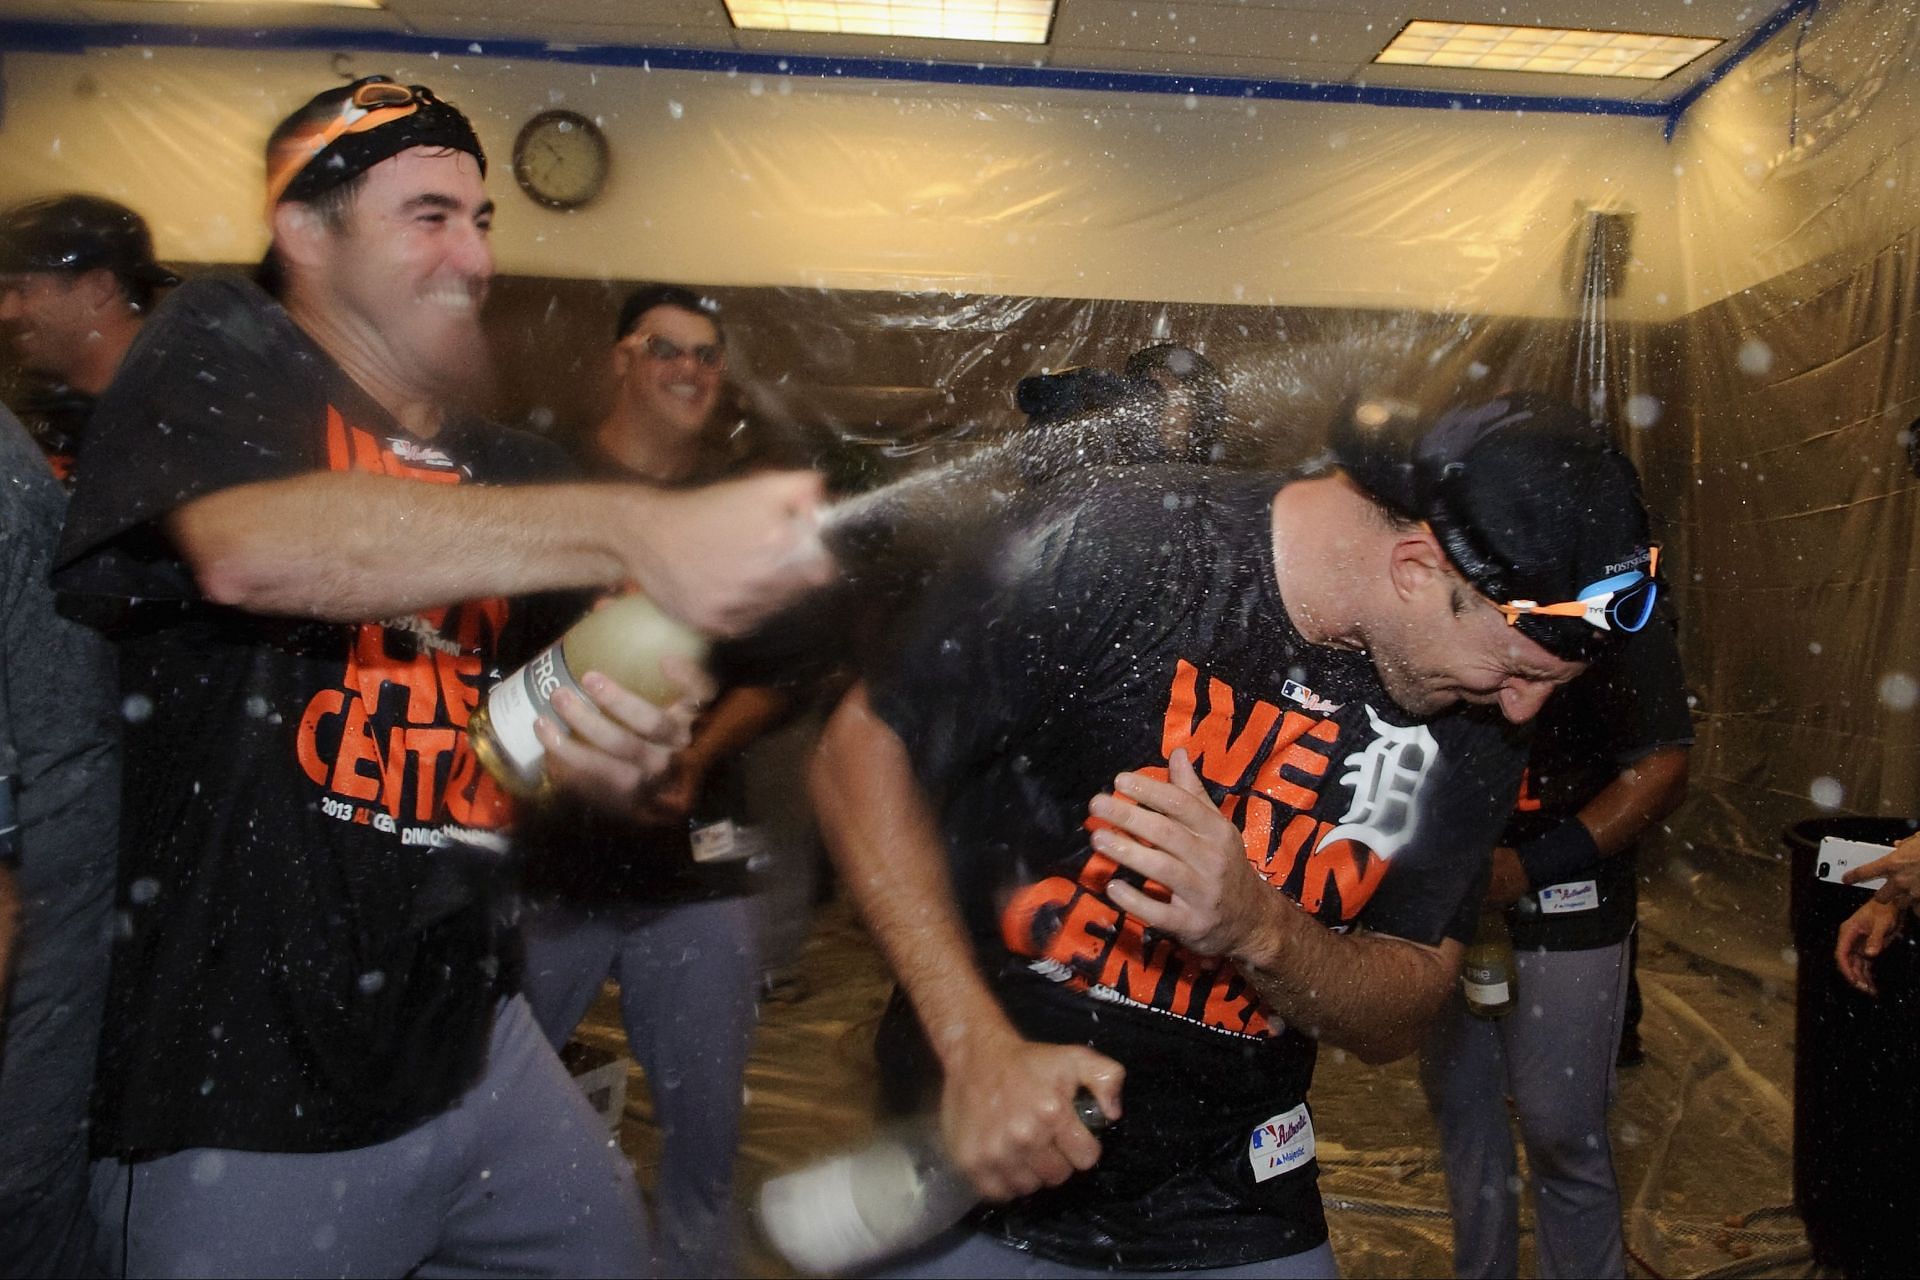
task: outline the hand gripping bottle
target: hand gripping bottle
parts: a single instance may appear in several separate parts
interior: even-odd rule
[[[1507,1016],[1515,1008],[1517,987],[1514,955],[1503,911],[1497,908],[1483,909],[1475,936],[1465,953],[1462,980],[1468,1011],[1478,1017],[1491,1020]]]
[[[947,1159],[936,1116],[925,1115],[884,1128],[870,1145],[772,1179],[763,1185],[759,1199],[759,1222],[769,1242],[794,1268],[811,1275],[839,1275],[859,1270],[923,1244],[959,1221],[980,1199],[970,1183]],[[1078,1119],[1096,1133],[1109,1123],[1094,1097],[1083,1089],[1074,1100]]]
[[[479,760],[507,791],[523,797],[541,794],[545,790],[544,749],[534,734],[534,722],[544,714],[559,722],[551,707],[553,695],[566,688],[586,698],[577,680],[589,670],[598,670],[623,688],[663,707],[678,698],[680,690],[660,669],[661,658],[676,655],[697,664],[705,661],[709,645],[700,634],[670,617],[638,592],[612,597],[594,609],[525,666],[496,685],[469,718],[468,731]]]

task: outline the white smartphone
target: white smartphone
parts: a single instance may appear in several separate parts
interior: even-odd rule
[[[1852,869],[1875,861],[1891,852],[1891,846],[1827,837],[1822,839],[1816,854],[1816,872],[1819,879],[1837,884],[1842,882],[1844,875]],[[1876,890],[1886,884],[1883,877],[1859,882],[1849,887]]]

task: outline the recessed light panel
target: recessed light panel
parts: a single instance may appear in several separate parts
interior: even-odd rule
[[[1651,34],[1414,20],[1374,59],[1375,63],[1559,74],[1654,79],[1664,78],[1723,42],[1717,39]]]
[[[384,0],[148,0],[148,2],[168,3],[173,2],[208,4],[245,5],[258,8],[267,3],[285,5],[298,5],[314,7],[330,7],[368,9],[384,9]]]
[[[745,29],[930,38],[1034,44],[1046,43],[1053,16],[1054,0],[724,0],[735,27]]]

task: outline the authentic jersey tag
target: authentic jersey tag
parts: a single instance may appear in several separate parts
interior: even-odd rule
[[[1597,882],[1593,880],[1585,880],[1541,887],[1537,894],[1542,914],[1565,914],[1595,910],[1600,906]]]
[[[1309,712],[1329,716],[1338,713],[1342,704],[1332,702],[1316,694],[1310,689],[1297,681],[1289,679],[1284,682],[1281,692],[1282,696],[1296,703]]]
[[[1288,1111],[1273,1117],[1255,1128],[1250,1135],[1248,1153],[1254,1179],[1258,1183],[1299,1168],[1315,1158],[1316,1145],[1311,1116],[1303,1103]]]

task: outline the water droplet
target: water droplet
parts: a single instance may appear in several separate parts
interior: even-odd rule
[[[129,900],[136,905],[144,905],[154,900],[160,892],[160,882],[152,877],[142,877],[130,883],[128,892]]]
[[[1630,396],[1626,406],[1626,418],[1630,426],[1640,429],[1650,428],[1659,421],[1663,409],[1657,397],[1643,393]]]
[[[1742,371],[1753,376],[1763,376],[1770,371],[1773,364],[1773,352],[1768,344],[1757,338],[1749,338],[1742,344],[1738,354],[1738,364]]]
[[[122,716],[129,724],[141,724],[151,717],[154,707],[152,699],[143,694],[135,693],[126,696],[122,703]]]
[[[1825,810],[1834,810],[1839,808],[1844,801],[1845,792],[1841,783],[1834,778],[1823,776],[1814,779],[1809,788],[1809,796],[1816,807]]]
[[[1880,701],[1890,710],[1904,713],[1912,710],[1920,699],[1920,682],[1906,672],[1890,672],[1880,680],[1878,689]]]

